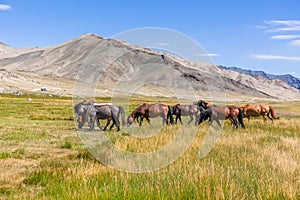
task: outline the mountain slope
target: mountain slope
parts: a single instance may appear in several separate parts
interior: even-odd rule
[[[53,89],[54,92],[72,93],[74,81],[80,77],[80,82],[88,85],[97,84],[97,90],[99,95],[104,94],[106,90],[110,92],[117,90],[122,93],[129,90],[121,86],[117,88],[118,84],[124,86],[133,87],[140,84],[152,89],[142,93],[146,95],[159,95],[162,90],[160,86],[155,88],[155,83],[159,83],[166,87],[168,86],[172,88],[172,92],[183,94],[191,87],[195,90],[200,97],[205,98],[209,96],[212,92],[223,93],[225,88],[227,97],[237,98],[240,99],[246,97],[251,98],[256,97],[263,98],[294,99],[299,99],[300,95],[298,90],[279,80],[270,80],[263,78],[256,79],[251,76],[218,68],[217,66],[207,63],[193,63],[171,54],[159,52],[153,50],[138,46],[131,45],[125,42],[112,39],[106,39],[94,34],[87,34],[59,45],[38,49],[7,58],[0,59],[0,81],[2,86],[6,88],[10,88],[14,87],[27,90],[35,90],[39,87],[46,86]],[[138,82],[134,85],[127,85],[133,80]],[[158,74],[152,74],[157,70]]]
[[[16,49],[4,43],[0,42],[0,59],[7,58],[9,58],[17,56],[27,52],[31,52],[36,50],[39,48],[35,47],[32,47]]]
[[[284,81],[290,85],[291,86],[296,88],[300,90],[300,79],[297,78],[293,76],[288,74],[284,75],[275,75],[266,73],[262,71],[255,71],[243,69],[235,67],[218,66],[224,69],[231,70],[244,74],[250,75],[256,77],[260,76],[261,77],[271,80],[274,79],[278,79]]]

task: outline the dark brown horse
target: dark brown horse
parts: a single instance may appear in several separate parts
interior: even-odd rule
[[[239,124],[244,128],[245,128],[243,120],[243,113],[241,109],[237,107],[233,106],[227,106],[221,107],[209,104],[209,103],[202,100],[197,101],[199,102],[194,102],[194,104],[198,105],[201,111],[200,116],[197,117],[196,124],[200,125],[199,124],[208,119],[209,119],[210,125],[213,121],[217,122],[220,127],[221,125],[219,120],[224,120],[229,119],[237,129]]]
[[[127,121],[127,126],[129,127],[134,121],[136,119],[140,118],[139,125],[140,126],[141,126],[144,118],[146,119],[149,124],[150,124],[150,119],[148,118],[162,117],[163,119],[163,124],[168,124],[168,116],[170,116],[172,118],[171,110],[169,106],[162,104],[148,104],[144,103],[136,109],[128,116]]]
[[[179,118],[181,124],[183,124],[182,121],[181,116],[190,116],[190,121],[187,123],[189,124],[193,121],[194,117],[197,117],[198,111],[198,106],[194,105],[183,105],[177,104],[173,106],[171,106],[171,107],[173,115],[177,116],[176,117],[175,122],[176,125]]]
[[[266,120],[267,116],[273,123],[274,118],[275,120],[279,119],[279,117],[275,117],[275,112],[272,106],[268,105],[257,105],[247,104],[243,106],[239,106],[240,110],[241,108],[243,112],[243,116],[246,118],[248,118],[248,122],[250,121],[250,117],[257,117],[262,116],[264,120],[265,123],[267,119]]]

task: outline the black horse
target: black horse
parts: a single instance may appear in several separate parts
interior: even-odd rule
[[[181,116],[190,116],[190,121],[187,123],[189,124],[193,121],[194,117],[197,117],[198,111],[198,106],[194,105],[183,105],[177,104],[173,106],[171,106],[172,110],[172,114],[176,116],[175,123],[176,125],[179,118],[180,123],[183,124],[182,121]]]
[[[110,127],[111,130],[115,124],[117,127],[117,131],[121,130],[120,129],[120,123],[119,118],[121,114],[122,122],[123,127],[125,124],[125,116],[123,107],[115,105],[96,105],[95,106],[93,102],[90,102],[84,101],[80,103],[75,105],[74,109],[76,114],[78,118],[77,123],[78,121],[78,128],[82,128],[85,122],[87,121],[89,122],[90,130],[94,130],[94,123],[96,119],[96,121],[99,128],[103,130],[107,130],[106,129],[112,120],[113,121],[112,125]],[[107,122],[104,128],[102,129],[99,120],[101,119],[107,119]]]

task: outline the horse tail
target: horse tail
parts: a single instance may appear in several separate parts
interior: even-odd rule
[[[274,119],[278,119],[281,117],[275,117],[275,112],[273,107],[271,106],[269,106],[270,109],[269,114],[271,114],[271,117]]]
[[[119,110],[120,108],[119,113],[121,114],[122,122],[122,126],[125,126],[125,115],[124,108],[121,106],[119,106]]]
[[[242,127],[242,128],[246,128],[245,127],[243,120],[243,110],[240,108],[238,108],[239,111],[238,116],[238,120]]]
[[[168,111],[167,118],[170,118],[170,123],[173,124],[174,124],[173,111],[171,106],[168,106]]]

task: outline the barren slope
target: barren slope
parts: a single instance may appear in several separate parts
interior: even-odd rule
[[[187,80],[198,93],[199,95],[208,96],[210,91],[218,91],[222,92],[225,88],[227,96],[240,98],[245,97],[273,98],[284,99],[300,99],[299,91],[278,80],[269,80],[262,78],[256,79],[247,75],[242,74],[219,68],[209,63],[192,63],[181,58],[167,53],[159,52],[145,48],[131,45],[125,42],[112,39],[106,39],[94,34],[87,34],[59,45],[40,49],[25,53],[9,58],[0,59],[0,67],[1,71],[0,82],[3,88],[7,88],[7,86],[28,90],[33,90],[41,86],[52,87],[55,92],[58,90],[63,93],[72,93],[72,81],[79,77],[81,82],[90,83],[98,83],[100,91],[105,89],[109,90],[108,86],[121,82],[125,84],[134,78],[129,76],[137,75],[141,77],[134,77],[143,84],[146,81],[159,80],[162,84],[164,79],[168,80],[172,79],[172,87],[181,91],[188,90],[184,80]],[[152,72],[158,67],[160,67],[158,71],[157,77],[148,77],[142,73]],[[119,88],[121,92],[127,88]]]

